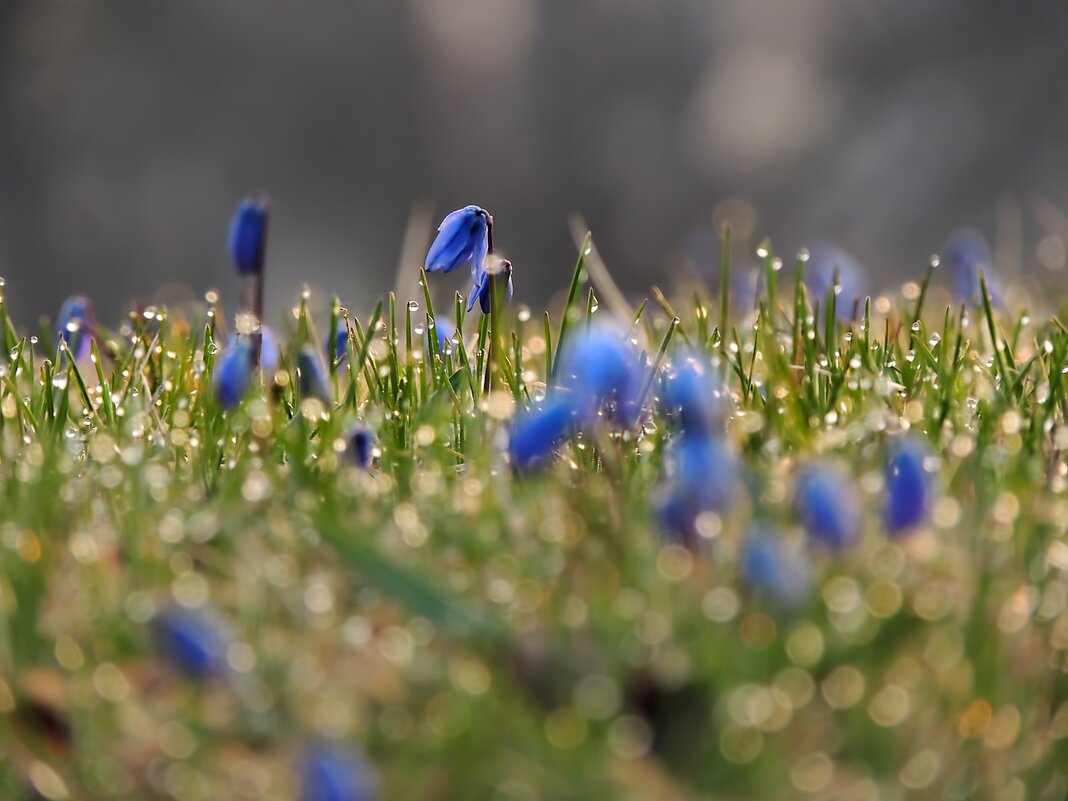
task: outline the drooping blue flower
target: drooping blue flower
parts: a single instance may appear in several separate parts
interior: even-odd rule
[[[477,301],[480,305],[483,314],[490,314],[490,305],[492,281],[492,274],[485,269],[481,269],[473,277],[473,281],[467,302],[467,311],[470,312]],[[505,306],[511,301],[513,293],[512,266],[508,260],[501,259],[497,275],[506,282],[504,300]]]
[[[723,513],[737,500],[742,490],[736,457],[728,442],[722,437],[685,433],[671,447],[667,455],[669,480],[655,509],[661,525],[668,537],[693,547],[697,541],[697,520],[704,512]]]
[[[908,439],[893,448],[885,470],[886,496],[885,521],[890,533],[896,535],[905,533],[921,525],[927,520],[931,501],[931,479],[924,465],[929,450],[919,439]]]
[[[958,301],[977,307],[982,306],[982,294],[980,278],[981,272],[986,283],[993,305],[1000,306],[1002,297],[996,276],[993,271],[991,250],[985,238],[979,231],[972,229],[960,229],[952,234],[947,243],[945,253],[945,262],[949,270],[953,294]]]
[[[338,365],[342,364],[348,356],[348,339],[349,333],[347,327],[339,321],[339,328],[334,336],[333,347],[331,347],[330,337],[329,332],[326,337],[324,349],[328,358],[333,358]]]
[[[257,275],[263,272],[269,216],[269,205],[266,197],[244,199],[240,202],[231,221],[228,236],[228,248],[230,256],[239,273],[243,275]]]
[[[760,528],[756,528],[748,532],[742,543],[740,562],[740,573],[743,582],[751,591],[770,600],[781,609],[792,609],[802,605],[809,596],[811,583],[808,567],[803,553],[789,550],[779,534]]]
[[[214,366],[213,383],[217,398],[223,409],[231,409],[239,404],[248,392],[252,377],[252,345],[248,338],[235,339],[222,350]]]
[[[376,784],[364,759],[354,751],[337,744],[318,743],[308,748],[301,759],[300,768],[300,801],[374,801],[379,797]]]
[[[347,453],[350,462],[361,470],[368,470],[373,462],[375,438],[373,430],[366,425],[358,423],[350,431],[348,435],[348,442]]]
[[[822,241],[809,248],[809,258],[804,268],[804,281],[809,293],[810,302],[814,305],[818,302],[822,306],[826,304],[827,293],[834,284],[836,273],[838,280],[838,289],[835,302],[836,316],[840,319],[849,319],[853,315],[855,306],[862,313],[865,299],[869,292],[869,280],[863,267],[850,255],[836,246]]]
[[[425,272],[450,272],[468,262],[472,262],[472,275],[475,276],[482,270],[488,250],[489,238],[489,228],[492,218],[484,209],[474,205],[470,205],[446,215],[438,228],[438,233],[428,251],[425,262]]]
[[[297,355],[297,369],[299,377],[299,384],[301,396],[305,398],[314,397],[325,402],[332,400],[332,393],[327,375],[316,349],[310,345],[304,345]]]
[[[281,354],[279,342],[272,329],[266,326],[261,326],[261,352],[260,365],[263,371],[269,376],[273,374],[279,369]],[[234,345],[246,341],[251,349],[254,335],[234,332],[228,337],[225,348],[230,348]]]
[[[157,614],[152,620],[152,632],[157,649],[162,657],[189,678],[201,680],[223,675],[226,671],[226,651],[228,643],[216,614],[209,610],[172,606]]]
[[[810,538],[821,542],[832,550],[840,550],[860,537],[862,521],[856,488],[845,473],[837,468],[822,464],[808,467],[803,470],[798,479],[795,496],[795,508]]]
[[[565,345],[557,378],[558,384],[570,394],[572,407],[583,425],[587,425],[593,421],[602,405],[610,404],[616,419],[628,422],[636,415],[643,374],[636,352],[618,331],[605,326],[594,326],[576,333]]]
[[[91,352],[92,328],[92,302],[88,297],[81,295],[75,295],[66,299],[62,305],[57,320],[57,339],[61,339],[66,342],[68,350],[76,362],[86,360]]]
[[[553,395],[542,406],[519,415],[513,423],[509,437],[508,450],[512,464],[518,469],[526,470],[534,466],[549,455],[570,434],[575,422],[573,410],[568,398],[560,395]]]
[[[722,425],[727,399],[722,383],[707,359],[695,354],[685,353],[676,359],[663,381],[662,404],[669,414],[676,416],[683,430],[690,433],[710,434]]]

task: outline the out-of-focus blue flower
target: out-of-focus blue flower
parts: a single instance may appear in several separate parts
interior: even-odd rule
[[[546,400],[542,406],[519,415],[512,426],[509,439],[508,449],[512,464],[520,470],[529,469],[546,457],[570,434],[575,422],[572,406],[566,397],[555,395]]]
[[[348,328],[339,320],[339,328],[334,337],[333,348],[331,348],[330,336],[328,332],[325,342],[325,351],[329,358],[333,358],[338,365],[342,364],[348,356]]]
[[[804,603],[810,593],[810,576],[803,553],[790,551],[776,533],[757,528],[749,532],[743,541],[740,562],[741,578],[745,585],[756,594],[769,598],[777,606],[784,609],[795,608]]]
[[[257,275],[263,272],[269,213],[269,206],[265,197],[245,199],[239,204],[230,224],[228,239],[229,255],[241,275]]]
[[[669,536],[693,547],[697,541],[696,521],[705,512],[723,513],[737,499],[741,491],[737,460],[728,442],[719,437],[696,434],[684,434],[671,448],[668,454],[669,481],[656,508],[657,515],[662,527]]]
[[[77,362],[88,358],[91,352],[92,328],[92,302],[88,297],[81,295],[75,295],[66,299],[62,305],[57,320],[57,338],[64,340],[73,359]]]
[[[350,462],[361,470],[368,470],[372,463],[374,454],[375,434],[368,426],[358,423],[350,431],[348,437],[348,446],[347,451]]]
[[[795,497],[795,507],[809,536],[833,550],[840,550],[860,537],[862,523],[856,488],[842,470],[826,465],[815,465],[804,469],[798,479]]]
[[[201,680],[223,675],[226,671],[226,650],[228,645],[219,621],[213,612],[202,609],[189,609],[178,606],[172,606],[157,614],[152,620],[153,639],[160,654],[187,677]]]
[[[684,354],[677,359],[663,381],[662,403],[669,414],[676,415],[685,432],[710,434],[722,425],[726,401],[725,391],[712,366],[707,359],[695,354]]]
[[[297,368],[299,376],[300,393],[302,397],[314,397],[324,401],[332,401],[332,394],[327,375],[315,347],[306,344],[299,352],[297,356]]]
[[[451,351],[454,344],[453,340],[456,330],[455,324],[450,319],[443,317],[438,317],[434,319],[434,329],[438,343],[439,351],[443,353]]]
[[[376,784],[364,759],[355,752],[339,745],[317,744],[306,749],[300,764],[300,801],[374,801],[378,796]]]
[[[473,277],[473,283],[467,301],[467,311],[471,311],[477,301],[480,305],[483,314],[489,314],[490,310],[491,289],[492,283],[492,274],[485,269],[481,269]],[[504,300],[505,306],[511,301],[513,293],[512,266],[510,262],[502,259],[497,274],[501,280],[506,281]]]
[[[979,273],[983,274],[993,305],[1001,306],[1001,294],[997,279],[992,266],[992,255],[986,239],[979,231],[972,229],[960,229],[950,236],[945,252],[945,262],[949,269],[953,293],[957,300],[978,307],[982,305],[982,293]]]
[[[614,405],[617,419],[627,421],[636,415],[643,374],[636,354],[618,331],[604,326],[595,326],[577,333],[566,343],[557,379],[560,386],[566,388],[571,398],[571,404],[583,425],[592,422],[602,404],[609,403]]]
[[[272,375],[277,371],[280,364],[281,353],[279,343],[277,338],[269,327],[261,326],[261,352],[260,365],[265,374]],[[251,350],[254,335],[234,332],[228,338],[226,344],[227,349],[241,342],[247,342]]]
[[[885,521],[890,534],[902,534],[924,523],[929,513],[931,481],[924,464],[929,449],[918,439],[909,439],[894,447],[886,468],[886,498]]]
[[[834,283],[834,279],[837,271],[839,288],[836,298],[836,316],[840,319],[848,319],[853,315],[855,305],[862,313],[864,301],[869,291],[869,280],[863,267],[851,256],[839,248],[826,242],[818,242],[809,249],[809,258],[804,268],[804,280],[812,304],[820,303],[821,307],[826,303],[827,293]]]
[[[252,379],[252,344],[247,338],[236,339],[224,348],[215,364],[213,376],[213,385],[220,405],[225,409],[230,409],[236,406],[247,394]]]
[[[472,265],[472,275],[476,277],[483,268],[488,249],[489,226],[492,218],[484,209],[474,205],[470,205],[446,215],[438,228],[438,233],[430,247],[425,260],[425,270],[429,273],[438,271],[448,273],[470,261]]]

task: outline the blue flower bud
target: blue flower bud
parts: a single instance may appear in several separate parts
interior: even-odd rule
[[[230,224],[228,239],[229,255],[241,275],[257,275],[263,272],[269,214],[269,206],[265,197],[245,199],[239,204]]]
[[[467,301],[467,311],[470,312],[477,301],[480,305],[483,314],[490,314],[491,286],[492,288],[491,273],[482,268],[473,278],[473,283]],[[506,281],[504,296],[505,306],[511,301],[513,294],[512,265],[509,261],[501,259],[498,273],[499,279]]]
[[[509,439],[508,449],[512,464],[518,469],[525,470],[534,466],[550,454],[570,434],[575,422],[572,407],[567,398],[557,395],[548,399],[542,406],[519,415],[512,426]]]
[[[61,307],[57,320],[57,338],[66,341],[68,351],[76,362],[86,360],[91,352],[92,328],[92,302],[88,297],[81,295],[68,297]]]
[[[482,270],[488,250],[490,217],[485,210],[477,206],[469,205],[446,216],[438,227],[438,233],[430,247],[425,262],[425,269],[428,273],[440,271],[447,273],[470,261],[472,265],[472,274],[476,275]]]
[[[558,378],[559,385],[569,390],[572,406],[583,425],[592,422],[602,404],[612,404],[617,419],[629,423],[637,413],[637,404],[644,372],[639,365],[637,355],[620,333],[610,328],[595,326],[578,334],[565,346]]]
[[[750,530],[743,541],[740,562],[740,572],[743,583],[754,593],[767,598],[775,605],[783,609],[792,609],[804,604],[810,593],[810,577],[804,554],[788,549],[779,534],[761,529]]]
[[[889,532],[895,535],[904,533],[921,525],[926,521],[929,512],[931,481],[924,464],[929,449],[919,440],[910,439],[893,448],[886,469],[886,497],[885,520]]]
[[[378,798],[378,790],[368,767],[360,755],[339,745],[317,744],[306,750],[300,763],[300,801],[373,801]]]
[[[333,396],[325,369],[315,348],[310,345],[305,345],[299,352],[297,356],[297,368],[301,397],[306,398],[313,397],[326,402],[331,401]]]
[[[860,537],[862,522],[860,508],[857,499],[857,490],[841,470],[825,465],[815,465],[803,470],[798,480],[795,496],[795,507],[809,536],[833,550],[840,550]]]
[[[851,256],[835,246],[825,242],[818,242],[809,249],[809,258],[804,268],[804,281],[809,293],[810,302],[814,305],[818,302],[822,308],[826,303],[828,290],[834,285],[835,275],[838,276],[838,290],[835,302],[836,316],[840,319],[848,319],[852,317],[855,306],[862,315],[864,303],[869,291],[869,280],[862,266]]]
[[[727,400],[726,392],[720,379],[706,359],[694,354],[686,354],[677,359],[663,381],[662,404],[668,414],[675,415],[684,431],[696,434],[710,434],[722,426]]]
[[[992,304],[996,306],[1001,306],[1001,294],[997,279],[992,267],[992,257],[990,249],[985,238],[979,231],[972,229],[961,229],[952,234],[946,246],[944,261],[949,270],[953,293],[958,302],[963,302],[978,308],[982,305],[981,272],[987,285]]]
[[[367,426],[363,424],[356,424],[351,430],[348,436],[348,445],[347,452],[350,462],[360,469],[365,470],[369,469],[372,463],[375,438],[373,431]]]
[[[221,406],[228,410],[238,405],[248,392],[252,376],[252,343],[246,338],[236,339],[222,350],[214,366],[213,383],[217,398]]]
[[[152,632],[157,649],[162,657],[189,678],[202,680],[225,674],[227,641],[223,634],[221,625],[215,614],[209,611],[172,606],[156,615],[152,621]]]

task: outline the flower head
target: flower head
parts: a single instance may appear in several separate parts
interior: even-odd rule
[[[736,457],[728,442],[720,437],[685,433],[672,446],[668,454],[669,480],[656,507],[661,526],[668,535],[692,547],[698,541],[697,520],[704,512],[723,513],[739,496],[742,489]]]
[[[329,332],[326,337],[324,349],[328,358],[332,358],[339,365],[343,363],[347,357],[349,332],[346,326],[342,325],[335,333],[333,343],[331,343]]]
[[[810,592],[810,576],[803,554],[788,549],[779,534],[759,528],[748,532],[742,544],[740,563],[741,578],[747,587],[756,594],[767,597],[779,608],[794,608],[804,603]]]
[[[333,399],[327,375],[318,353],[312,345],[306,345],[297,353],[297,369],[301,396],[305,398],[314,397],[325,402]]]
[[[379,795],[368,766],[360,755],[339,745],[316,744],[306,750],[301,760],[299,773],[300,779],[300,801],[374,801]]]
[[[152,621],[153,636],[157,649],[163,657],[187,677],[201,680],[225,674],[227,639],[223,633],[221,624],[214,612],[171,606],[154,617]]]
[[[559,385],[568,390],[573,408],[583,424],[591,423],[602,405],[611,404],[619,420],[628,420],[636,415],[643,373],[636,354],[619,332],[609,327],[594,326],[576,335],[565,347],[558,376]]]
[[[836,285],[835,315],[840,319],[849,319],[853,314],[854,306],[858,304],[862,305],[869,291],[869,281],[864,269],[853,257],[836,246],[826,242],[818,242],[809,249],[809,257],[804,270],[804,282],[808,290],[811,302],[825,304],[828,291]]]
[[[470,205],[446,215],[438,228],[438,233],[428,251],[425,262],[425,272],[450,272],[468,262],[472,262],[472,275],[476,276],[483,268],[489,245],[489,227],[492,223],[492,217],[483,209],[474,205]]]
[[[250,387],[252,375],[252,345],[248,338],[236,338],[221,351],[214,368],[213,383],[216,395],[221,406],[225,409],[232,409],[244,398]]]
[[[75,361],[81,361],[87,358],[91,351],[92,329],[92,302],[88,297],[81,295],[75,295],[66,299],[62,305],[56,322],[57,326],[56,337],[66,342],[68,350]]]
[[[512,267],[510,261],[502,259],[499,263],[499,268],[494,274],[483,268],[479,270],[473,277],[472,289],[470,290],[467,302],[467,311],[471,311],[477,301],[484,314],[490,314],[490,302],[493,283],[492,278],[495,274],[506,282],[504,300],[505,306],[510,302],[513,294]]]
[[[710,434],[722,425],[727,398],[723,385],[707,360],[695,354],[685,354],[677,360],[663,380],[662,402],[668,413],[676,415],[684,432]]]
[[[229,254],[239,273],[243,275],[254,275],[261,274],[263,270],[269,215],[269,205],[266,197],[245,199],[239,204],[230,224],[228,239]]]
[[[972,229],[961,229],[952,234],[945,248],[945,261],[950,271],[950,278],[954,295],[958,301],[977,307],[982,304],[981,273],[986,283],[992,303],[996,306],[1001,305],[1001,293],[992,266],[992,258],[990,248],[985,238],[979,231]]]
[[[364,424],[356,424],[350,431],[348,435],[348,442],[347,453],[350,462],[361,470],[369,470],[374,457],[374,448],[375,440],[374,431]]]
[[[560,395],[556,395],[547,400],[541,407],[528,411],[518,416],[511,429],[508,446],[509,454],[513,465],[520,470],[525,470],[534,466],[551,453],[570,433],[575,421],[572,407],[568,400]]]
[[[260,366],[267,375],[273,375],[279,368],[281,356],[281,351],[278,339],[270,328],[266,326],[261,326],[261,351]],[[239,332],[235,332],[228,337],[225,346],[228,350],[238,343],[247,342],[251,351],[253,335]]]
[[[794,499],[795,507],[809,536],[833,550],[840,550],[860,537],[862,520],[856,490],[844,472],[828,465],[821,465],[806,467],[799,476]]]
[[[928,516],[930,504],[931,481],[924,465],[929,449],[918,439],[909,439],[894,447],[886,467],[886,496],[885,521],[890,534],[902,534],[923,524]]]

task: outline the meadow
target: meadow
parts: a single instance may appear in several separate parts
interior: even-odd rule
[[[770,799],[1058,801],[1068,796],[1068,332],[1050,301],[998,283],[984,243],[969,232],[887,292],[873,294],[845,253],[776,254],[766,241],[740,266],[724,230],[718,275],[695,285],[654,288],[637,308],[615,287],[587,236],[559,304],[543,314],[509,300],[524,271],[495,255],[493,217],[472,205],[444,219],[413,297],[326,299],[302,296],[278,319],[263,310],[268,207],[256,198],[238,207],[228,247],[247,292],[227,306],[214,291],[196,308],[139,307],[110,326],[79,296],[37,331],[18,330],[9,316],[18,281],[0,288],[0,791],[2,799],[492,799],[499,801]],[[471,296],[444,294],[436,273],[472,268]]]

